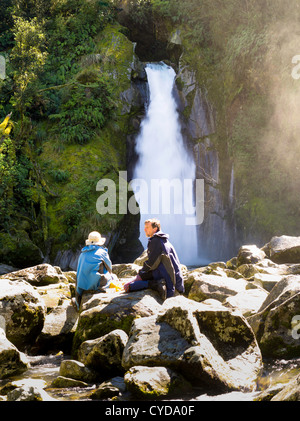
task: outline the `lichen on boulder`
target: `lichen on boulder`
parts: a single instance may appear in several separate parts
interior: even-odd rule
[[[44,323],[46,311],[46,307],[41,297],[29,283],[20,280],[12,281],[5,278],[0,278],[0,313],[4,318],[6,322],[6,336],[18,349],[23,350],[28,345],[32,344],[41,331]]]
[[[122,293],[108,294],[104,293],[92,294],[86,294],[83,298],[82,309],[79,317],[78,324],[74,338],[72,352],[75,356],[81,343],[87,340],[101,337],[116,329],[120,329],[129,334],[133,320],[139,317],[146,317],[155,314],[161,306],[159,297],[156,292],[149,290],[144,290],[133,293]]]
[[[197,303],[181,296],[166,300],[160,312],[156,315],[134,320],[128,342],[124,351],[122,363],[125,369],[139,365],[168,367],[182,374],[188,380],[197,385],[210,385],[225,390],[254,390],[256,386],[256,379],[262,367],[261,355],[253,332],[246,320],[242,315],[219,305],[215,307],[201,303]]]
[[[191,390],[191,385],[183,376],[166,367],[156,367],[134,366],[129,369],[125,374],[124,379],[127,389],[136,397],[142,399],[155,399],[155,398],[179,394]]]

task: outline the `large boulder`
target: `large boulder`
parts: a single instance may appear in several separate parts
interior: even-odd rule
[[[257,273],[253,276],[252,280],[254,285],[257,285],[269,292],[273,289],[274,286],[284,278],[284,275],[274,274]]]
[[[77,380],[69,377],[66,377],[59,375],[52,381],[50,387],[53,388],[74,388],[76,387],[81,388],[88,387],[88,383],[85,382],[81,380]]]
[[[126,386],[124,381],[124,377],[117,376],[102,383],[90,394],[90,398],[93,399],[101,399],[101,400],[115,397],[124,394],[126,391]]]
[[[112,373],[118,374],[119,372],[123,373],[122,362],[122,358],[123,352],[128,340],[128,336],[124,331],[117,329],[100,338],[83,342],[80,347],[78,353],[78,359],[87,366],[106,375],[107,373],[114,374]]]
[[[12,385],[15,388],[7,393],[7,401],[56,401],[56,399],[51,397],[44,389],[47,386],[43,380],[28,378],[30,379],[25,379],[13,382]]]
[[[260,249],[255,245],[244,245],[242,246],[241,246],[238,252],[237,259],[237,266],[240,266],[244,264],[253,264],[259,262],[259,261],[264,259],[266,255],[264,251]]]
[[[77,327],[73,343],[73,355],[76,356],[78,348],[83,341],[99,338],[116,329],[120,329],[124,331],[128,334],[133,320],[138,317],[146,317],[155,314],[161,307],[161,300],[157,293],[149,289],[131,293],[109,293],[87,294],[83,296],[82,308]]]
[[[6,337],[4,329],[5,324],[2,316],[1,315],[0,334],[0,380],[16,375],[21,374],[29,368],[29,363],[25,355],[18,350]]]
[[[224,302],[224,306],[234,309],[241,312],[246,318],[257,313],[263,303],[268,296],[268,292],[262,288],[252,288],[254,289],[249,289],[239,293],[233,296],[229,296]]]
[[[78,361],[74,360],[63,360],[61,363],[59,372],[59,376],[66,378],[74,379],[77,380],[89,383],[90,382],[94,382],[97,378],[97,373],[87,367],[82,363]]]
[[[27,345],[32,345],[42,329],[45,320],[46,308],[44,303],[40,296],[32,286],[28,282],[18,280],[12,281],[5,278],[0,278],[0,314],[4,317],[6,324],[6,336],[19,350],[24,350]]]
[[[293,333],[293,322],[294,318],[300,315],[300,275],[290,275],[285,277],[275,285],[263,303],[257,314],[248,318],[248,321],[252,327],[258,341],[262,354],[266,357],[283,358],[296,357],[300,357],[300,343],[298,338]]]
[[[39,293],[47,308],[47,312],[49,313],[59,306],[61,306],[66,300],[70,302],[71,296],[70,283],[63,282],[59,282],[59,283],[47,285],[48,286],[41,286],[35,287],[36,291]]]
[[[43,328],[36,341],[35,346],[35,352],[40,352],[44,353],[50,351],[54,351],[61,350],[67,353],[71,352],[73,338],[76,330],[78,318],[78,314],[69,300],[65,300],[61,305],[59,305],[46,315]]]
[[[49,264],[45,263],[13,272],[12,272],[2,276],[2,278],[13,280],[22,280],[27,282],[34,286],[42,286],[46,285],[53,284],[63,281],[67,281],[67,279],[64,275],[59,267],[54,267]]]
[[[223,302],[229,297],[245,291],[248,284],[247,281],[241,278],[239,279],[231,278],[226,276],[210,275],[195,271],[193,275],[193,281],[191,287],[189,291],[188,298],[199,302],[203,301],[207,299],[215,299]],[[191,282],[191,277],[189,277],[189,282]]]
[[[255,273],[260,273],[272,275],[285,275],[294,274],[293,266],[297,266],[298,265],[288,264],[289,265],[283,264],[278,264],[274,262],[268,258],[266,258],[253,265],[250,265],[255,269]],[[238,269],[240,272],[240,267]]]
[[[284,235],[279,237],[273,237],[270,242],[265,245],[262,249],[271,260],[279,264],[284,263],[300,263],[300,237],[286,236]]]
[[[134,320],[128,342],[125,348],[122,361],[123,367],[127,370],[135,366],[163,366],[180,373],[188,380],[197,385],[207,385],[220,388],[224,390],[253,390],[256,386],[256,379],[261,367],[261,355],[253,332],[246,320],[242,315],[235,313],[219,304],[214,308],[212,304],[198,303],[181,296],[165,300],[160,312],[155,315]]]
[[[299,375],[292,380],[278,393],[270,400],[273,401],[300,401],[300,375]]]
[[[164,396],[177,395],[189,391],[191,387],[190,383],[185,380],[183,376],[166,367],[156,367],[134,366],[127,371],[124,377],[124,381],[127,388],[134,396],[140,399],[145,399],[149,398],[154,399],[158,397]]]
[[[122,278],[133,277],[137,275],[139,270],[141,269],[141,266],[140,266],[136,264],[129,264],[131,263],[125,264],[114,264],[112,267],[112,271],[118,278]]]

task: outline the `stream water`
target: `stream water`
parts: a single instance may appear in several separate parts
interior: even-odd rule
[[[51,388],[51,383],[59,374],[60,365],[63,359],[70,359],[70,356],[59,353],[55,355],[28,356],[31,367],[21,376],[17,376],[10,379],[0,381],[0,388],[9,382],[16,381],[20,384],[28,384],[45,390],[52,399],[60,401],[86,401],[90,400],[90,394],[99,384],[92,384],[87,387],[82,388],[78,387],[68,388]],[[264,367],[257,383],[257,391],[249,393],[236,391],[222,394],[197,388],[188,394],[180,398],[181,401],[253,401],[262,391],[274,386],[282,384],[286,384],[296,376],[300,374],[300,358],[288,360],[268,360],[264,361]]]

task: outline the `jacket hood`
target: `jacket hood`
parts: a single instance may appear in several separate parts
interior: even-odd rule
[[[97,250],[101,248],[101,249],[108,250],[105,247],[97,245],[88,245],[84,247],[84,249],[83,247],[81,251],[84,252],[88,252],[93,250]]]
[[[163,239],[169,239],[169,235],[161,231],[156,232],[155,235],[154,233],[152,237],[155,237],[156,236]]]

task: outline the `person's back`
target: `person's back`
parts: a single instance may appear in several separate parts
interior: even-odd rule
[[[91,232],[86,242],[86,246],[82,250],[78,260],[76,285],[75,298],[74,303],[79,311],[82,295],[84,291],[93,290],[98,290],[100,287],[100,283],[102,276],[99,271],[101,263],[103,263],[103,275],[107,274],[109,269],[111,272],[112,264],[107,249],[103,245],[105,242],[105,238],[101,237],[101,234],[97,232]],[[102,288],[108,288],[110,281],[113,278],[108,276],[105,285],[101,285]]]
[[[77,270],[77,290],[80,295],[86,290],[97,290],[99,286],[101,275],[98,271],[99,271],[100,262],[104,261],[111,269],[111,262],[108,255],[107,249],[98,245],[88,245],[83,248],[81,254],[79,258]],[[107,273],[107,270],[104,266],[103,274]]]
[[[184,286],[183,279],[180,262],[178,256],[174,247],[169,240],[169,239],[168,235],[163,233],[160,231],[153,236],[157,235],[160,239],[162,243],[162,245],[163,251],[170,261],[173,270],[175,275],[175,288],[179,293],[183,293],[184,291]],[[172,274],[169,272],[170,277],[172,278]],[[163,235],[159,234],[162,233]],[[174,284],[174,279],[173,282]]]

